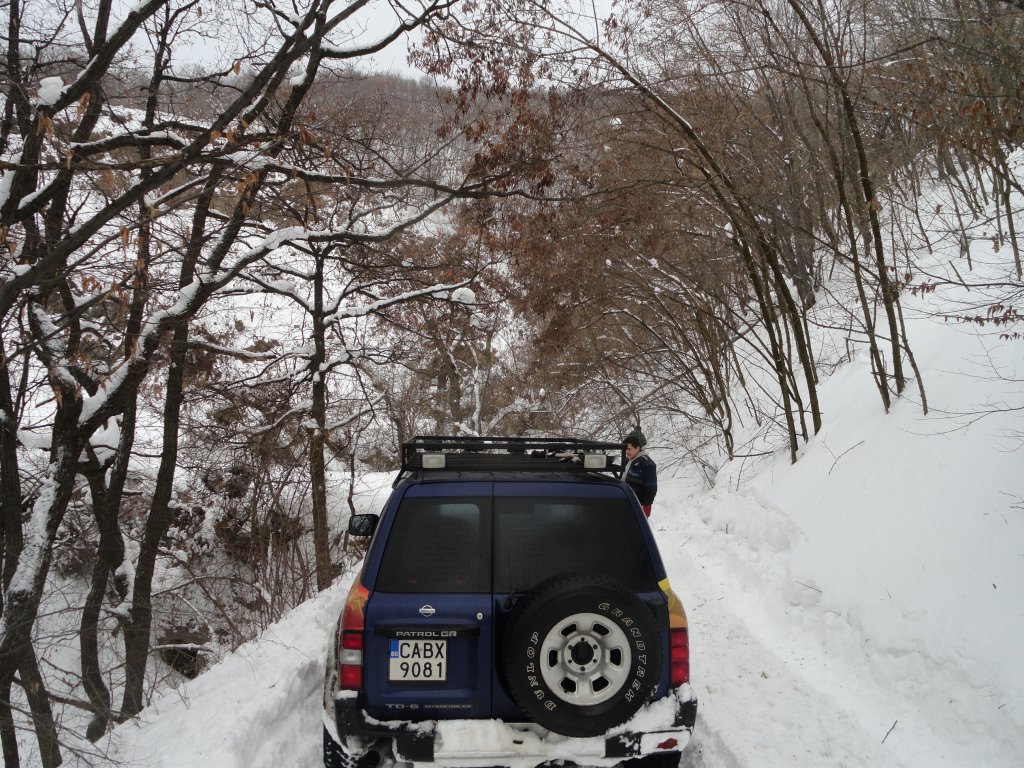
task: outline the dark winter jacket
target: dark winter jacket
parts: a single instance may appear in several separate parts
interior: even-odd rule
[[[624,479],[634,492],[642,506],[651,505],[657,493],[657,475],[655,463],[646,452],[642,451],[626,464]]]

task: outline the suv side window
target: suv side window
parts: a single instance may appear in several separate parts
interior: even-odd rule
[[[384,592],[403,593],[489,593],[491,589],[489,561],[490,555],[490,498],[406,497],[398,509],[383,555],[377,588]]]
[[[503,497],[495,499],[495,593],[523,593],[549,577],[561,574],[603,575],[616,579],[638,593],[657,590],[657,581],[634,511],[625,499],[554,497],[548,498],[522,497]]]

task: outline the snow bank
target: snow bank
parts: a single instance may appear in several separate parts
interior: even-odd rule
[[[823,384],[824,425],[792,466],[784,455],[755,470],[738,462],[721,472],[711,493],[694,492],[685,481],[665,482],[655,510],[665,556],[690,615],[694,679],[702,707],[694,748],[706,765],[987,766],[1002,768],[1024,765],[1024,507],[1024,480],[1018,451],[1024,424],[1021,415],[998,409],[999,403],[1020,401],[1020,346],[970,327],[947,325],[909,301],[910,335],[932,411],[924,417],[914,381],[887,416],[871,390],[869,362],[858,357]]]
[[[268,628],[260,639],[243,646],[195,680],[162,695],[145,710],[138,721],[125,724],[116,730],[110,742],[114,759],[149,768],[199,766],[222,768],[248,768],[321,765],[321,702],[327,644],[348,587],[349,577],[289,614],[284,620]]]

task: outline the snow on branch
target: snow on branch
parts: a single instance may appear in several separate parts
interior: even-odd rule
[[[360,317],[375,313],[393,305],[428,296],[445,299],[450,299],[464,304],[453,297],[453,292],[466,288],[472,282],[471,278],[452,284],[442,284],[407,292],[359,306],[346,307],[340,308],[330,320],[337,321],[347,318]]]
[[[363,417],[374,413],[376,407],[385,400],[385,395],[378,395],[365,404],[355,412],[342,419],[325,425],[325,431],[329,432],[344,428],[356,422]]]
[[[211,272],[197,278],[179,291],[177,300],[172,306],[156,312],[143,323],[132,357],[112,374],[101,386],[99,392],[84,403],[79,423],[86,431],[99,425],[117,410],[117,402],[144,377],[151,359],[158,349],[161,335],[194,315],[210,296],[233,280],[244,267],[292,240],[306,238],[307,232],[303,227],[287,227],[270,233],[245,251],[229,266],[215,274]]]

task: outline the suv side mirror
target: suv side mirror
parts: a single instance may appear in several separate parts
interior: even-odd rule
[[[355,536],[371,536],[374,532],[380,520],[380,515],[370,513],[368,514],[357,514],[350,517],[348,525],[348,534]]]

